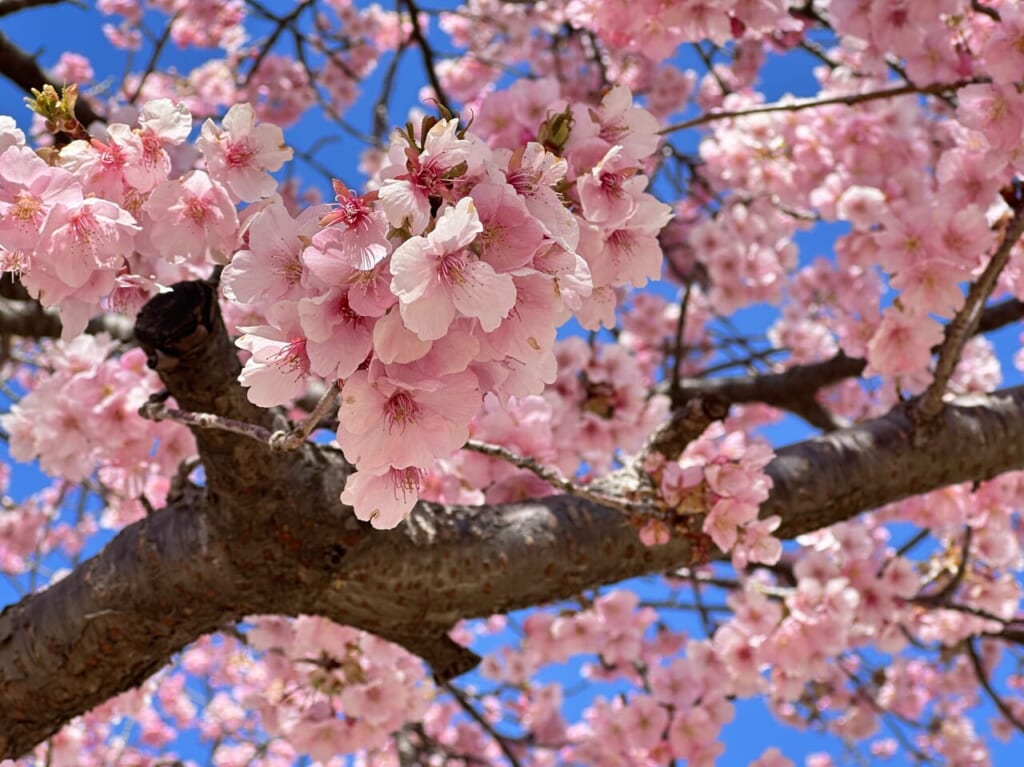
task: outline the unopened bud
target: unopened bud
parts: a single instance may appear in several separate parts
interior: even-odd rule
[[[564,111],[550,116],[542,123],[538,132],[538,141],[548,150],[560,155],[570,136],[574,121],[570,108],[567,106]]]

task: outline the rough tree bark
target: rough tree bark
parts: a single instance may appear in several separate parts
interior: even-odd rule
[[[566,495],[502,506],[452,507],[421,503],[408,521],[392,531],[373,531],[337,500],[350,469],[337,450],[309,443],[287,453],[230,431],[195,429],[207,480],[203,488],[187,487],[164,508],[123,530],[104,550],[51,587],[0,611],[0,758],[22,755],[74,716],[143,681],[189,642],[252,614],[316,614],[379,634],[422,656],[442,680],[470,669],[479,659],[446,636],[456,620],[546,603],[625,578],[692,565],[707,556],[706,542],[685,534],[652,549],[642,545],[619,511]],[[779,450],[768,471],[776,484],[762,512],[782,516],[781,535],[791,538],[901,498],[958,482],[983,480],[1024,466],[1024,386],[947,405],[922,445],[905,406],[884,417]],[[240,363],[219,315],[212,287],[185,282],[150,302],[137,319],[136,335],[168,390],[183,409],[213,413],[273,430],[285,426],[281,413],[251,406],[236,379]]]

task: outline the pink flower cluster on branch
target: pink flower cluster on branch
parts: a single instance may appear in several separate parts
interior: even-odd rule
[[[69,338],[103,305],[130,311],[167,284],[224,261],[224,295],[247,307],[263,324],[243,326],[239,345],[250,354],[241,378],[256,405],[284,404],[303,390],[307,375],[343,381],[338,441],[358,470],[343,495],[361,517],[387,528],[399,523],[417,500],[424,473],[463,445],[486,393],[501,401],[539,395],[556,377],[555,330],[573,314],[585,327],[614,326],[617,289],[659,277],[661,258],[657,237],[671,211],[647,192],[643,164],[658,147],[655,119],[632,104],[628,89],[617,86],[596,106],[580,103],[549,109],[535,130],[536,137],[511,148],[490,145],[449,118],[427,120],[395,135],[371,193],[358,195],[337,182],[337,207],[310,208],[294,218],[276,195],[272,175],[291,156],[278,127],[257,124],[251,106],[234,106],[219,126],[207,120],[196,143],[206,163],[175,174],[173,157],[188,136],[192,120],[184,108],[162,99],[143,106],[136,126],[108,125],[103,140],[76,141],[52,153],[52,165],[33,154],[12,128],[0,159],[3,188],[0,215],[0,246],[31,292],[60,311]]]
[[[776,517],[759,519],[771,451],[751,433],[778,413],[755,403],[693,440],[676,460],[629,460],[683,398],[726,368],[781,369],[849,356],[881,384],[853,378],[827,389],[812,383],[792,410],[829,429],[882,412],[927,385],[944,324],[962,319],[966,284],[997,270],[983,295],[1024,295],[1024,258],[1010,214],[1021,204],[1024,12],[1013,2],[846,0],[795,6],[776,0],[506,2],[477,0],[438,16],[440,28],[467,55],[438,63],[430,80],[475,120],[420,117],[364,157],[372,179],[365,193],[334,181],[335,203],[302,208],[274,176],[292,156],[281,131],[317,102],[330,116],[350,105],[382,51],[422,46],[434,13],[396,13],[335,0],[278,11],[261,3],[101,0],[101,10],[125,19],[107,38],[130,48],[153,10],[172,16],[165,40],[224,52],[184,75],[153,71],[130,77],[121,89],[133,105],[83,140],[35,153],[9,119],[0,118],[0,259],[40,303],[60,311],[67,339],[31,352],[40,369],[17,380],[28,391],[2,420],[13,456],[104,492],[104,525],[123,525],[168,496],[170,476],[193,445],[180,425],[142,421],[135,411],[158,386],[138,353],[75,334],[100,309],[131,313],[167,285],[222,269],[225,313],[246,361],[241,380],[258,407],[288,405],[319,377],[340,392],[337,441],[355,468],[341,497],[375,527],[395,528],[419,499],[455,505],[529,500],[553,493],[536,464],[582,485],[625,464],[643,475],[647,516],[630,517],[649,546],[684,537],[698,555],[718,548],[731,562],[672,572],[658,587],[671,591],[660,615],[633,593],[588,591],[557,612],[534,611],[523,622],[520,645],[489,655],[483,670],[493,687],[426,702],[434,691],[417,660],[369,635],[315,618],[252,618],[236,634],[200,641],[181,658],[186,672],[212,680],[201,720],[181,674],[166,675],[74,722],[35,754],[52,765],[153,759],[132,744],[119,753],[118,717],[134,715],[144,747],[166,748],[176,727],[196,727],[213,743],[214,764],[291,764],[302,754],[340,764],[339,751],[364,750],[359,763],[593,764],[715,764],[736,700],[761,694],[782,722],[821,727],[848,741],[866,740],[879,760],[898,748],[879,725],[886,716],[915,729],[902,747],[913,759],[984,765],[987,756],[976,707],[988,692],[1004,715],[991,732],[1007,738],[1024,709],[1009,693],[1001,703],[984,678],[1000,667],[1003,646],[1020,642],[1022,480],[1015,474],[918,496],[801,538],[783,551]],[[51,529],[67,480],[23,504],[1,499],[0,571],[21,573],[59,549],[75,557],[94,519]],[[817,96],[769,103],[755,88],[767,56],[799,47],[816,57]],[[938,367],[936,394],[991,391],[1000,380],[1000,359],[990,343],[977,337]],[[615,698],[592,697],[578,723],[566,722],[562,688],[531,681],[536,671],[581,655],[584,678],[621,686]],[[760,303],[781,307],[763,350],[722,326],[722,316]],[[824,221],[846,227],[826,257],[798,259],[799,230]],[[690,640],[671,622],[687,583],[708,638]],[[681,298],[629,292],[659,277],[666,257]],[[94,78],[88,60],[67,54],[54,73],[71,80]],[[471,439],[530,459],[514,463],[460,448]],[[270,44],[250,44],[242,25],[251,16],[268,24]],[[650,193],[651,177],[679,187],[674,211]],[[705,130],[692,155],[669,144],[680,130]],[[277,35],[316,57],[293,60],[272,47]],[[572,319],[595,336],[557,340],[558,327]],[[681,43],[692,43],[705,68],[681,69]],[[793,762],[770,747],[752,765],[783,767]],[[921,530],[897,550],[891,522]],[[519,65],[531,73],[503,91],[496,84]],[[702,113],[668,129],[667,118],[689,107]],[[214,115],[222,119],[206,121],[190,144],[193,116]],[[999,684],[1019,692],[1022,675],[1010,672]],[[812,29],[836,34],[827,50]]]
[[[103,334],[95,336],[81,335],[69,342],[46,343],[38,359],[47,367],[22,382],[30,389],[0,420],[8,436],[11,456],[20,461],[39,460],[40,468],[48,474],[76,484],[96,475],[107,493],[103,525],[118,528],[141,517],[146,511],[138,499],[143,495],[150,504],[163,505],[178,464],[195,453],[195,445],[189,432],[177,424],[151,422],[140,417],[138,410],[159,387],[157,376],[147,368],[145,354],[137,347],[114,357],[116,344]]]
[[[547,116],[548,131],[561,130],[558,142],[547,148],[532,140],[514,148],[493,148],[453,119],[428,119],[395,135],[372,192],[359,196],[337,181],[337,206],[314,220],[309,212],[294,220],[279,202],[268,201],[246,220],[249,247],[240,252],[222,274],[226,294],[263,312],[267,324],[245,327],[239,344],[252,353],[240,378],[258,405],[282,404],[300,392],[306,374],[343,380],[337,440],[357,470],[341,497],[379,528],[398,524],[417,501],[424,476],[438,459],[447,459],[469,438],[471,421],[489,392],[499,401],[539,395],[556,376],[555,330],[574,313],[584,327],[613,326],[617,287],[642,284],[661,273],[656,234],[669,218],[669,208],[648,194],[641,164],[657,147],[654,121],[631,103],[627,89],[616,88],[596,108],[583,104]]]

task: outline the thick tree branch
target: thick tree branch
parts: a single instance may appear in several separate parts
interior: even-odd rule
[[[44,84],[50,84],[59,92],[63,83],[56,82],[38,63],[35,58],[21,49],[0,32],[0,74],[15,84],[27,94],[31,94],[31,89],[42,89]],[[93,123],[104,119],[92,108],[88,100],[79,96],[75,106],[75,115],[81,125],[87,128]]]
[[[442,680],[472,668],[477,658],[446,635],[457,620],[547,603],[626,578],[696,565],[706,554],[705,542],[681,535],[662,546],[645,547],[619,511],[580,498],[557,496],[502,506],[452,507],[421,503],[403,526],[379,532],[360,522],[337,500],[350,469],[337,451],[309,444],[283,452],[230,432],[203,430],[195,432],[208,479],[202,496],[177,503],[125,529],[110,545],[59,583],[0,612],[0,757],[21,755],[71,717],[140,682],[189,641],[251,613],[318,614],[398,642],[425,659]],[[776,484],[761,513],[782,516],[781,534],[789,538],[844,519],[876,506],[953,483],[983,480],[1024,466],[1024,386],[946,405],[938,419],[936,438],[922,448],[913,446],[913,427],[905,408],[873,421],[780,450],[768,470]],[[166,385],[183,407],[268,426],[282,416],[251,406],[236,381],[237,361],[207,285],[186,282],[153,302],[139,315],[139,338]]]
[[[35,300],[17,300],[0,298],[0,335],[11,335],[29,338],[57,338],[61,337],[62,325],[58,313],[51,309],[45,309]],[[119,340],[128,341],[132,339],[133,327],[132,321],[123,316],[114,314],[103,314],[93,318],[86,327],[86,332],[92,334],[104,332]]]
[[[778,373],[770,373],[748,376],[730,376],[715,378],[688,378],[680,380],[673,394],[673,405],[678,407],[696,396],[720,395],[731,403],[759,402],[790,411],[802,416],[811,424],[827,430],[835,428],[831,420],[818,419],[808,407],[816,392],[846,379],[860,376],[866,367],[866,361],[840,352],[832,358],[818,362],[794,366]],[[979,317],[971,335],[988,333],[1024,318],[1024,300],[1009,299],[986,307]]]
[[[779,450],[767,470],[774,480],[772,495],[762,507],[762,514],[780,514],[783,523],[776,534],[787,539],[847,519],[861,512],[913,495],[962,482],[982,481],[1008,471],[1024,468],[1024,385],[986,395],[972,395],[948,402],[938,416],[934,440],[919,446],[914,438],[913,402],[901,406],[885,416]]]
[[[0,615],[0,754],[17,757],[57,730],[64,722],[124,690],[136,686],[161,667],[172,654],[201,635],[240,617],[225,586],[225,558],[221,542],[212,536],[199,506],[183,503],[165,509],[125,529],[101,553],[46,590],[5,609]]]
[[[0,0],[0,17],[12,14],[27,9],[41,6],[62,4],[68,2],[68,0]]]

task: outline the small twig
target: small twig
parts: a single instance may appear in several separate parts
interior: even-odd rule
[[[138,99],[149,76],[155,72],[159,58],[169,39],[173,25],[180,15],[182,11],[178,11],[167,21],[161,34],[155,43],[152,50],[148,61],[132,93],[128,99],[128,104],[135,104]]]
[[[1010,625],[1024,625],[1024,619],[1019,618],[1007,619],[1001,617],[984,609],[952,602],[948,602],[940,607],[945,610],[960,612],[1000,624],[1004,627],[998,632],[989,632],[983,636],[1017,641],[1013,634],[1018,630],[1010,629]],[[1013,632],[1008,635],[1007,631]]]
[[[191,427],[203,429],[217,429],[242,435],[260,442],[269,444],[273,435],[270,431],[257,425],[223,417],[210,413],[200,413],[180,410],[175,408],[168,408],[164,402],[152,398],[139,409],[139,414],[144,418],[155,421],[170,420]]]
[[[1002,20],[1001,16],[997,10],[989,6],[983,4],[977,0],[972,0],[971,5],[971,9],[976,12],[985,15],[998,22]]]
[[[692,397],[718,392],[735,404],[759,402],[802,415],[815,416],[805,406],[819,390],[848,379],[859,377],[867,365],[863,359],[853,358],[840,351],[831,358],[817,362],[797,365],[780,372],[759,373],[754,375],[705,378],[681,376],[678,397],[672,399],[675,406]],[[975,335],[986,333],[999,329],[1024,317],[1024,301],[1010,299],[985,309],[975,329]],[[813,425],[828,429],[835,427],[831,421],[812,422]],[[669,382],[664,382],[656,389],[660,393],[669,394]],[[940,346],[935,346],[930,352],[938,353]]]
[[[708,608],[704,602],[701,586],[694,573],[691,573],[690,582],[696,608],[700,618],[703,629],[708,637],[713,637],[716,632],[717,624],[711,616]]]
[[[450,682],[446,681],[442,683],[442,687],[449,692],[466,713],[489,734],[499,747],[512,767],[522,767],[521,763],[512,751],[505,737],[500,734],[472,704],[463,692]]]
[[[684,567],[668,573],[670,577],[687,580],[730,591],[739,591],[744,588],[744,584],[737,580],[704,573],[698,569],[689,567]],[[791,587],[774,586],[759,582],[755,582],[753,586],[756,591],[769,599],[780,601],[790,598],[797,590]]]
[[[258,9],[262,15],[275,23],[275,27],[267,39],[261,46],[254,61],[242,83],[242,88],[247,87],[267,56],[282,34],[290,25],[294,23],[305,10],[312,5],[312,0],[305,0],[297,4],[287,15],[277,16],[268,10],[252,0],[248,0],[251,6]]]
[[[891,564],[907,554],[910,551],[930,536],[931,531],[927,529],[922,529],[899,547],[893,556],[882,563],[877,572],[878,576],[881,577]]]
[[[379,141],[383,141],[390,122],[389,115],[388,102],[392,94],[394,81],[401,58],[407,47],[408,41],[403,39],[394,53],[385,72],[378,97],[372,109],[372,133]]]
[[[971,286],[963,307],[950,323],[939,351],[939,357],[932,382],[917,403],[916,411],[926,419],[934,418],[941,410],[943,398],[949,380],[955,370],[967,340],[973,336],[985,303],[995,287],[999,275],[1007,264],[1011,251],[1024,232],[1024,189],[1018,184],[1014,184],[1015,212],[1008,225],[1002,240],[982,274]]]
[[[334,405],[340,388],[336,380],[325,392],[311,413],[307,416],[303,422],[288,432],[282,431],[274,432],[270,438],[270,445],[273,449],[285,451],[297,449],[306,442],[310,435],[318,426],[326,414]]]
[[[682,298],[680,302],[680,315],[677,323],[672,352],[673,364],[669,393],[670,397],[678,396],[684,346],[684,334],[686,318],[691,292],[692,281],[687,280]]]
[[[1008,721],[1020,731],[1024,733],[1024,724],[992,686],[976,648],[974,639],[968,639],[966,643],[967,652],[978,680],[994,704]]]
[[[610,83],[603,54],[598,37],[590,30],[584,30],[582,36],[589,48],[589,54],[596,66],[602,88],[606,86]]]
[[[733,609],[729,606],[725,604],[710,604],[699,605],[695,602],[678,601],[668,600],[644,600],[640,602],[640,606],[645,607],[649,607],[660,610],[671,610],[694,611],[702,609],[708,612],[732,613]]]
[[[558,471],[544,466],[532,458],[520,455],[502,446],[471,439],[464,444],[462,448],[488,456],[504,460],[517,467],[531,472],[552,486],[569,495],[577,496],[601,505],[613,507],[632,513],[652,514],[653,509],[646,505],[633,503],[624,499],[597,492],[576,484],[562,476]]]
[[[731,359],[725,362],[703,368],[691,377],[695,379],[705,378],[714,374],[736,367],[742,367],[749,371],[756,370],[756,362],[770,362],[770,357],[786,353],[788,349],[771,347],[742,358]],[[669,393],[672,397],[671,387]]]
[[[819,60],[831,69],[835,70],[841,65],[829,56],[823,47],[812,41],[808,40],[799,42],[797,47],[805,51]]]
[[[972,84],[991,82],[989,77],[977,77],[945,84],[937,83],[925,86],[917,86],[909,84],[874,91],[833,96],[829,97],[797,99],[787,102],[780,102],[734,110],[721,110],[710,112],[689,120],[667,126],[659,131],[660,136],[721,120],[747,117],[753,115],[783,112],[793,112],[833,105],[842,105],[851,106],[862,103],[905,95],[920,94],[937,95],[952,90],[957,90]]]
[[[141,493],[137,499],[143,507],[147,516],[151,516],[155,514],[156,510],[152,503],[146,495],[145,493]]]
[[[918,749],[897,724],[897,721],[902,721],[908,724],[920,727],[919,723],[911,721],[899,716],[895,712],[879,703],[875,696],[865,688],[865,684],[842,663],[836,664],[854,686],[855,693],[875,711],[901,744],[920,763],[931,763],[935,761]]]
[[[378,139],[360,131],[345,120],[331,102],[324,95],[316,85],[320,78],[308,59],[306,53],[306,40],[296,29],[292,32],[296,58],[304,70],[318,106],[323,110],[326,115],[346,133],[362,143],[378,148],[382,148],[382,142]],[[343,72],[353,80],[358,82],[360,78],[354,73],[341,56],[329,51],[324,51],[324,55]],[[338,177],[336,172],[326,172],[328,178]],[[315,164],[308,158],[304,158],[310,165]]]
[[[191,474],[202,462],[199,456],[192,456],[181,461],[178,466],[174,476],[171,478],[170,485],[167,495],[168,501],[175,499],[184,498],[188,489],[196,487],[189,479]]]
[[[711,55],[701,47],[700,43],[694,43],[692,46],[701,60],[708,72],[716,82],[721,90],[722,96],[727,96],[733,91],[724,81],[714,65]]]
[[[410,15],[412,39],[416,42],[421,52],[425,71],[431,86],[434,91],[435,97],[440,106],[451,112],[451,106],[440,83],[436,70],[433,51],[420,26],[418,16],[420,11],[414,0],[401,0],[408,10]]]
[[[972,529],[967,526],[964,533],[957,570],[953,575],[953,578],[933,594],[920,595],[911,600],[916,604],[943,606],[954,593],[962,582],[966,574],[972,536]]]

